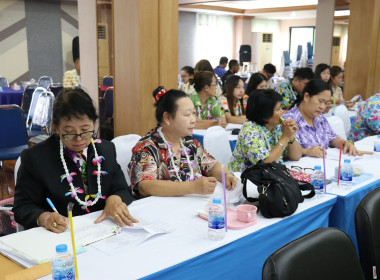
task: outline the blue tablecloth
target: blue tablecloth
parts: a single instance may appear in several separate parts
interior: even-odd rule
[[[21,106],[24,88],[20,88],[20,90],[13,90],[9,87],[0,87],[0,105],[17,104],[15,105]]]
[[[203,147],[203,141],[204,135],[196,134],[192,134],[192,135],[198,142],[202,144]],[[234,151],[236,144],[236,140],[229,140],[232,153]]]
[[[379,179],[356,190],[352,192],[345,196],[337,196],[337,202],[331,212],[329,226],[339,228],[346,232],[350,237],[357,249],[357,243],[355,225],[355,213],[356,207],[363,197],[370,192],[376,188],[380,186],[380,179]]]
[[[275,251],[287,243],[315,229],[328,226],[329,216],[331,210],[336,201],[336,197],[327,201],[272,225],[255,232],[217,249],[202,255],[155,273],[141,279],[240,279],[261,279],[263,265],[266,259]]]

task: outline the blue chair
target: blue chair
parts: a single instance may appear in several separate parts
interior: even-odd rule
[[[112,86],[113,88],[113,76],[106,76],[104,77],[103,78],[102,85],[105,86]]]
[[[113,117],[113,87],[109,87],[105,92],[104,96],[105,106],[105,118],[106,120],[114,118]]]
[[[0,105],[0,131],[1,129],[0,138],[0,162],[4,160],[14,160],[18,158],[24,149],[28,148],[28,135],[26,130],[25,121],[22,110],[19,106],[15,105]]]
[[[42,87],[46,89],[48,89],[48,88],[53,82],[52,78],[49,76],[41,76],[38,82],[38,87]]]
[[[34,92],[37,87],[37,85],[35,82],[34,84],[30,84],[26,86],[24,90],[23,95],[21,106],[21,108],[24,114],[24,117],[27,118],[31,102],[32,98]]]
[[[9,87],[9,84],[7,78],[3,77],[0,77],[0,87]]]
[[[49,85],[48,90],[52,92],[54,95],[54,97],[57,97],[58,93],[63,89],[63,87],[61,83],[53,83]]]

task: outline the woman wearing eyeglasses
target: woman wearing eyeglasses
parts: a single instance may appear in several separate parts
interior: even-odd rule
[[[218,103],[216,96],[217,79],[213,73],[209,71],[195,71],[194,80],[194,86],[196,93],[189,96],[194,105],[196,116],[196,120],[195,129],[206,129],[210,127],[219,125],[223,127],[227,125],[224,113]]]
[[[46,140],[24,151],[21,155],[21,163],[17,176],[14,207],[15,221],[27,228],[42,226],[49,230],[57,233],[65,231],[68,225],[67,214],[67,206],[69,202],[74,202],[73,215],[80,215],[99,210],[104,211],[95,222],[100,222],[110,215],[121,226],[132,225],[132,222],[138,222],[129,213],[127,205],[131,203],[133,198],[122,171],[116,160],[116,151],[113,143],[104,140],[94,139],[95,122],[98,116],[90,96],[81,89],[71,89],[62,92],[57,96],[53,108],[53,127],[56,133],[51,136]],[[53,211],[46,198],[52,201],[58,213]]]

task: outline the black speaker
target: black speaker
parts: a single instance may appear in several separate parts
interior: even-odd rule
[[[251,46],[249,45],[242,45],[240,46],[239,55],[239,59],[240,65],[243,65],[243,62],[251,62]]]

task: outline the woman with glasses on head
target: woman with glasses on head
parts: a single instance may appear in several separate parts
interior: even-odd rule
[[[108,216],[112,217],[120,226],[132,225],[132,222],[138,222],[129,213],[127,205],[131,203],[133,199],[131,191],[127,184],[123,173],[119,165],[116,161],[116,153],[114,143],[94,138],[95,122],[98,116],[90,96],[84,91],[80,89],[69,89],[61,92],[56,98],[53,108],[53,129],[57,132],[46,140],[22,152],[21,157],[21,164],[18,171],[13,212],[17,222],[26,228],[41,226],[49,230],[57,233],[65,231],[68,226],[67,211],[68,202],[73,202],[74,206],[72,211],[73,215],[82,215],[92,211],[104,210],[95,223],[101,222]],[[51,200],[59,214],[55,213],[47,201],[47,197]]]
[[[219,125],[225,128],[227,125],[224,113],[220,107],[216,98],[216,91],[217,81],[215,76],[212,72],[208,71],[201,71],[199,72],[195,71],[194,80],[194,86],[196,93],[189,96],[194,105],[196,117],[195,129],[206,129],[210,127]]]

